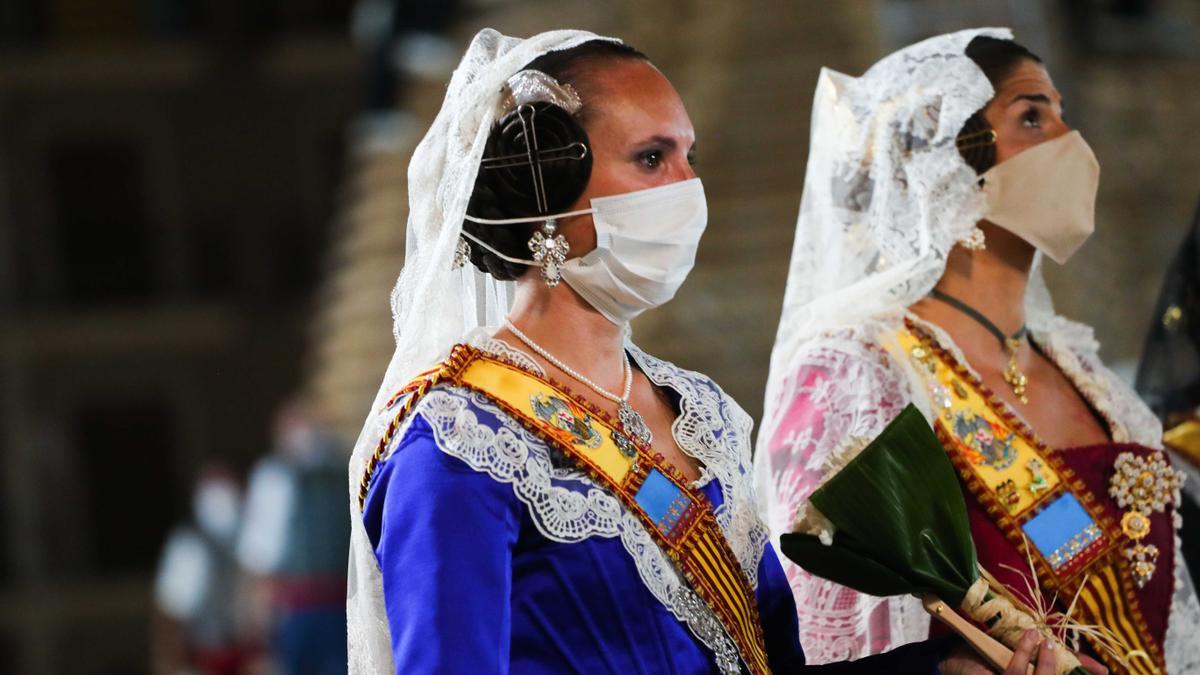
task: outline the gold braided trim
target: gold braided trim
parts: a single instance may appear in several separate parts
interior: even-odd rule
[[[469,362],[471,348],[458,344],[452,351],[449,357],[438,366],[418,376],[393,396],[385,406],[385,410],[392,408],[401,398],[408,396],[403,404],[399,407],[383,433],[372,455],[367,462],[360,483],[358,498],[358,504],[360,515],[363,510],[373,476],[392,442],[403,421],[421,399],[432,387],[441,382],[456,377]]]
[[[1121,555],[1115,544],[1123,537],[1117,523],[1100,508],[1097,499],[1065,463],[1029,427],[1002,404],[992,391],[916,323],[906,319],[905,329],[896,336],[906,355],[915,344],[927,350],[933,371],[921,372],[930,381],[945,382],[952,390],[954,379],[965,385],[964,391],[949,391],[949,399],[938,401],[927,391],[937,418],[934,428],[967,489],[1023,557],[1029,557],[1043,588],[1059,592],[1059,598],[1080,594],[1075,609],[1086,622],[1103,626],[1124,640],[1131,650],[1125,656],[1139,675],[1163,672],[1165,662],[1160,645],[1150,636],[1127,559]],[[1043,463],[1049,486],[1036,500],[1028,501],[1024,495],[1015,508],[1005,504],[997,485],[984,480],[979,468],[967,458],[946,414],[964,408],[995,422],[1013,435],[1013,445],[1022,461],[1034,455]],[[1021,527],[1041,507],[1067,491],[1073,494],[1104,536],[1082,565],[1069,566],[1056,573],[1047,559],[1026,538]],[[1125,672],[1125,668],[1089,637],[1099,656],[1113,672]]]

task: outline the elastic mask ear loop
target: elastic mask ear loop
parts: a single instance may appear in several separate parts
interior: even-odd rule
[[[540,230],[535,232],[527,244],[533,253],[533,259],[521,259],[506,255],[464,230],[459,240],[460,247],[468,247],[463,257],[469,259],[469,247],[464,239],[468,239],[503,260],[511,263],[541,267],[543,280],[550,288],[556,287],[561,279],[560,268],[565,262],[569,247],[563,235],[556,233],[556,223],[554,219],[550,219],[545,222]],[[456,254],[456,260],[460,257]]]
[[[524,217],[505,219],[488,219],[475,217],[467,214],[464,219],[475,223],[490,225],[506,225],[542,222],[548,220],[557,220],[575,216],[586,215],[594,213],[594,209],[585,209],[544,216]]]
[[[461,237],[467,239],[503,260],[515,264],[519,264],[531,266],[535,266],[539,263],[533,260],[512,257],[502,253],[468,232],[462,230]]]
[[[475,223],[498,226],[542,222],[541,228],[534,232],[527,244],[533,255],[532,260],[516,258],[504,255],[465,230],[461,231],[461,236],[472,241],[507,262],[540,267],[543,280],[550,288],[556,287],[561,279],[561,266],[565,264],[569,249],[568,243],[563,235],[557,232],[557,219],[593,213],[594,209],[585,209],[550,216],[503,219],[484,219],[465,214],[465,219]],[[459,266],[469,259],[469,245],[461,237],[455,258],[456,265]]]

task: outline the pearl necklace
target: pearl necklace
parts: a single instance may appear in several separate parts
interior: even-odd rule
[[[573,369],[535,342],[514,325],[511,320],[505,319],[505,327],[523,343],[547,361],[574,379],[582,383],[596,393],[608,400],[618,404],[618,421],[622,431],[626,434],[635,438],[645,446],[652,444],[652,434],[643,417],[629,403],[632,386],[632,368],[628,354],[623,352],[624,356],[623,362],[624,386],[622,394],[619,396],[601,387],[591,380]],[[629,457],[635,455],[636,451],[627,438],[614,433],[614,440],[620,450]]]

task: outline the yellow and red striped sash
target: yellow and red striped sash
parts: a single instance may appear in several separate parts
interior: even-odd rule
[[[922,375],[935,420],[934,427],[967,488],[1022,557],[1029,555],[1042,589],[1068,600],[1078,594],[1073,621],[1103,626],[1124,643],[1128,670],[1097,645],[1095,650],[1113,672],[1130,672],[1136,675],[1157,675],[1166,671],[1161,646],[1143,629],[1145,624],[1126,557],[1121,555],[1121,531],[1099,506],[1096,496],[1017,418],[1002,408],[982,383],[920,327],[910,322],[897,336],[898,346]]]
[[[405,419],[420,398],[436,384],[449,383],[485,394],[505,412],[563,454],[619,499],[626,509],[635,514],[658,545],[722,625],[748,671],[756,675],[770,673],[755,592],[717,522],[711,503],[647,448],[631,443],[618,443],[614,438],[621,432],[603,415],[561,388],[495,356],[466,345],[457,345],[445,362],[415,379],[389,401],[388,408],[400,404],[368,463],[360,484],[359,503],[361,509],[369,490],[371,478]]]

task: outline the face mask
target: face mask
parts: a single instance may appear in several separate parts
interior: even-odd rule
[[[230,540],[236,532],[240,510],[240,496],[236,487],[228,481],[219,479],[205,481],[197,490],[193,499],[193,509],[197,524],[202,530],[223,541]]]
[[[467,217],[471,221],[498,224],[544,221],[548,219],[590,213],[595,224],[597,244],[595,249],[581,257],[568,259],[561,269],[562,279],[586,301],[614,324],[623,325],[646,310],[659,306],[672,299],[693,267],[699,242],[707,223],[707,205],[700,178],[694,178],[663,186],[591,200],[591,209],[553,216],[493,221]],[[475,243],[508,261],[537,266],[535,261],[509,258],[464,232]]]
[[[1077,130],[1035,146],[999,164],[983,174],[983,186],[988,202],[987,220],[1017,235],[1060,264],[1065,263],[1083,244],[1094,231],[1094,214],[1099,175],[1099,164],[1090,148]]]

